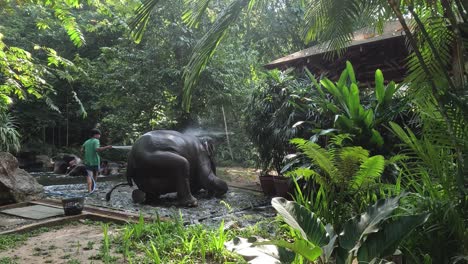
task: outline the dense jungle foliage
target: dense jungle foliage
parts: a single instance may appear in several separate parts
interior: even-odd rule
[[[133,15],[139,1],[109,1],[104,3],[92,2],[58,6],[25,2],[19,5],[15,2],[3,1],[0,18],[4,61],[2,79],[2,111],[5,128],[15,126],[20,134],[4,133],[9,143],[1,147],[6,150],[18,150],[20,141],[23,149],[53,153],[55,148],[79,146],[87,137],[90,129],[97,126],[103,131],[103,143],[116,145],[129,144],[144,132],[154,129],[201,130],[215,135],[225,131],[222,107],[225,111],[227,126],[231,134],[234,157],[230,157],[224,136],[220,137],[218,152],[220,159],[252,164],[253,151],[245,147],[244,118],[243,110],[251,92],[256,73],[270,59],[304,47],[297,31],[291,29],[299,27],[300,8],[292,6],[279,12],[274,11],[246,17],[236,24],[228,41],[229,45],[222,46],[200,79],[200,89],[194,92],[191,111],[187,114],[181,107],[183,79],[182,74],[194,46],[214,20],[216,16],[228,3],[220,1],[196,28],[190,28],[180,19],[186,8],[183,1],[162,3],[158,8],[160,15],[153,17],[147,27],[145,36],[138,45],[131,39],[127,23]],[[271,34],[266,30],[273,27],[277,30],[278,34]],[[283,17],[288,19],[283,23],[275,25]],[[59,12],[68,17],[63,21]],[[76,30],[75,35],[67,30]]]
[[[152,129],[173,129],[224,133],[226,119],[231,145],[222,137],[218,138],[218,161],[259,166],[262,176],[275,170],[277,175],[288,177],[292,184],[294,202],[274,197],[272,204],[290,228],[289,238],[277,237],[268,242],[297,253],[286,262],[345,263],[383,263],[399,248],[407,263],[466,263],[468,259],[468,92],[467,75],[468,6],[465,1],[326,0],[278,1],[253,0],[213,1],[82,1],[5,1],[0,1],[0,148],[4,151],[34,151],[52,154],[60,149],[79,146],[91,128],[98,127],[103,131],[103,144],[130,144],[141,134]],[[354,31],[367,26],[379,33],[387,21],[399,21],[408,44],[407,72],[402,83],[395,84],[376,69],[373,85],[367,85],[359,80],[351,63],[343,63],[342,74],[336,79],[300,69],[264,71],[263,64],[316,43],[326,43],[332,60],[341,56],[352,39]],[[150,258],[159,251],[151,241]]]

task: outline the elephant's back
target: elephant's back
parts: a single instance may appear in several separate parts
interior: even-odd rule
[[[168,130],[154,130],[146,133],[139,138],[135,143],[132,148],[132,152],[145,152],[164,151],[168,151],[177,153],[183,156],[187,153],[193,144],[192,139],[188,138],[188,136],[176,131]]]

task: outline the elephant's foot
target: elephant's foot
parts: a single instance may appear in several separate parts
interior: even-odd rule
[[[138,189],[134,189],[132,193],[132,198],[134,203],[140,203],[140,204],[145,202],[146,198],[146,193]]]
[[[179,202],[178,200],[179,205],[189,207],[197,207],[198,205],[198,200],[192,196],[190,194],[190,196],[182,198],[181,200],[179,197]]]

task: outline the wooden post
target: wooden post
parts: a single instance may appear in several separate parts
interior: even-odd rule
[[[224,122],[225,128],[225,132],[227,140],[229,150],[230,154],[232,160],[234,160],[234,159],[231,146],[230,143],[230,141],[228,131],[226,119],[224,108],[222,105],[222,111]]]
[[[69,110],[68,95],[67,96],[66,113],[66,147],[70,146],[69,145]]]

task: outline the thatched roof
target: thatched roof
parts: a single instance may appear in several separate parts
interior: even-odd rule
[[[307,66],[315,75],[324,74],[333,79],[338,77],[345,65],[346,60],[351,61],[356,69],[357,76],[362,82],[373,81],[373,74],[378,67],[383,71],[386,79],[394,79],[397,81],[403,79],[406,73],[405,62],[408,52],[405,43],[404,33],[399,22],[390,22],[385,25],[382,34],[378,35],[368,28],[354,32],[354,39],[347,45],[344,54],[339,58],[332,58],[328,42],[313,46],[278,59],[271,62],[264,66],[268,69],[275,69],[273,68],[285,69],[293,67],[300,69]]]

